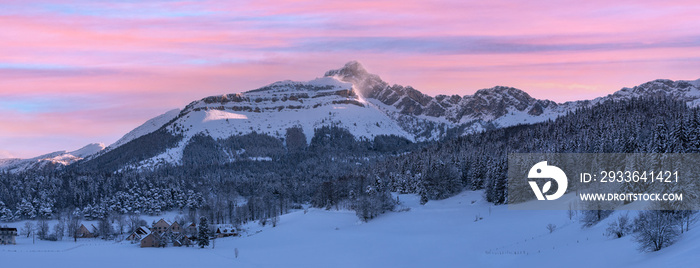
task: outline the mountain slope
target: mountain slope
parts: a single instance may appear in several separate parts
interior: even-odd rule
[[[35,169],[53,168],[65,166],[69,165],[77,161],[95,154],[105,149],[105,145],[101,143],[92,143],[94,144],[89,144],[77,150],[69,152],[65,151],[59,151],[27,159],[11,158],[13,159],[0,159],[0,171],[19,172]]]
[[[180,113],[180,109],[173,109],[163,114],[153,118],[124,135],[124,136],[112,144],[105,148],[105,152],[110,151],[115,148],[127,143],[130,141],[135,139],[144,135],[155,131],[173,119]]]
[[[209,97],[191,103],[184,108],[177,118],[165,126],[167,132],[184,137],[177,146],[139,164],[149,166],[159,163],[181,163],[183,151],[193,137],[202,134],[217,139],[225,139],[232,136],[240,136],[253,133],[267,135],[284,141],[288,130],[294,128],[301,129],[308,145],[314,135],[314,130],[326,126],[333,126],[348,130],[356,138],[372,139],[381,135],[394,135],[414,140],[412,135],[399,126],[397,122],[356,94],[352,84],[329,77],[325,77],[306,82],[282,81],[254,90],[243,93]]]
[[[392,135],[412,141],[428,141],[463,135],[489,129],[541,122],[555,118],[581,107],[585,107],[611,100],[622,100],[636,97],[663,95],[684,101],[692,106],[700,105],[700,81],[682,81],[656,80],[631,88],[625,88],[610,95],[590,100],[559,103],[548,100],[535,99],[525,92],[516,88],[499,86],[479,90],[472,95],[448,95],[429,96],[409,86],[391,85],[377,75],[367,72],[360,63],[351,60],[341,68],[326,72],[323,77],[306,82],[280,81],[261,88],[241,93],[207,97],[191,103],[181,110],[172,110],[147,122],[108,147],[105,153],[130,143],[144,143],[130,146],[134,148],[148,147],[153,139],[143,137],[160,129],[164,132],[157,135],[177,143],[173,146],[164,144],[135,158],[110,156],[113,160],[121,157],[120,163],[128,163],[133,167],[150,167],[162,164],[182,164],[183,151],[195,136],[207,136],[214,142],[236,136],[251,135],[268,136],[286,143],[285,139],[290,129],[300,129],[308,145],[316,134],[315,130],[325,126],[332,126],[347,130],[356,139],[372,140],[376,137]],[[221,149],[214,144],[212,148],[220,157],[233,161],[241,151]]]

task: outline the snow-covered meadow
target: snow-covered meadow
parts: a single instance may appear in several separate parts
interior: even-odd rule
[[[431,201],[422,207],[416,195],[399,195],[403,211],[384,214],[366,223],[359,221],[354,212],[316,209],[300,210],[281,216],[278,227],[262,227],[257,224],[248,224],[242,236],[216,239],[209,248],[141,248],[127,241],[117,243],[98,239],[79,239],[77,243],[68,238],[58,242],[36,240],[36,244],[32,244],[32,239],[20,236],[14,246],[0,246],[0,259],[5,267],[43,267],[55,265],[77,267],[328,267],[536,267],[548,264],[569,267],[668,267],[672,264],[681,267],[693,267],[700,261],[700,232],[692,229],[675,244],[658,252],[648,253],[640,252],[631,237],[615,239],[603,235],[609,222],[625,211],[619,211],[597,225],[583,229],[577,219],[569,220],[566,211],[527,211],[509,210],[507,206],[494,206],[484,201],[481,192],[468,191],[446,200]],[[551,234],[546,227],[550,222],[558,227]],[[149,223],[156,217],[144,217]],[[165,217],[175,217],[174,212]],[[234,256],[237,248],[240,256]]]

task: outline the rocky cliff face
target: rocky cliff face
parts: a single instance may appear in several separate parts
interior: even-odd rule
[[[497,86],[492,88],[479,90],[474,95],[440,95],[433,97],[427,95],[409,86],[391,85],[385,82],[377,75],[368,73],[360,63],[353,61],[348,63],[342,68],[326,72],[325,76],[334,78],[353,84],[354,88],[364,97],[374,99],[383,105],[385,110],[390,110],[402,115],[421,116],[426,119],[448,122],[454,124],[462,124],[477,121],[488,122],[506,116],[510,113],[523,113],[535,117],[542,115],[550,111],[560,112],[559,105],[551,100],[540,100],[533,98],[524,91],[510,87]],[[550,118],[545,116],[543,120]]]

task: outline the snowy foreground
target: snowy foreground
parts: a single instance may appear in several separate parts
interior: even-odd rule
[[[0,246],[0,259],[4,267],[222,267],[488,267],[541,267],[546,264],[569,267],[693,267],[700,263],[700,231],[692,229],[675,244],[658,252],[650,253],[639,252],[631,238],[614,239],[603,236],[607,223],[616,218],[621,211],[594,227],[583,229],[578,222],[569,220],[565,211],[520,211],[508,210],[507,206],[493,206],[483,201],[481,192],[465,192],[457,196],[443,201],[431,201],[422,207],[418,203],[418,197],[411,195],[401,195],[400,199],[410,211],[387,213],[367,223],[359,222],[354,212],[311,209],[306,213],[298,211],[282,216],[278,227],[261,227],[256,224],[247,226],[249,232],[241,237],[224,238],[216,240],[214,248],[141,248],[127,242],[117,243],[96,239],[82,239],[76,243],[67,239],[59,242],[37,241],[33,245],[31,238],[18,237],[18,246]],[[551,235],[545,226],[550,223],[556,224],[557,228]],[[239,252],[238,258],[233,254],[237,247]],[[476,221],[477,215],[483,219]]]

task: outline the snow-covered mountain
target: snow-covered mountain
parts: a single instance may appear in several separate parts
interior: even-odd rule
[[[625,88],[610,95],[591,100],[557,103],[550,100],[535,99],[525,92],[516,88],[499,86],[479,90],[472,95],[448,95],[429,96],[409,86],[391,85],[381,79],[378,75],[369,73],[360,63],[352,60],[339,69],[327,71],[323,77],[306,82],[282,81],[247,92],[207,97],[189,104],[181,110],[175,109],[150,120],[127,134],[121,139],[93,158],[97,158],[131,142],[143,143],[121,153],[148,147],[150,151],[138,152],[129,166],[136,167],[153,166],[162,163],[181,164],[184,149],[196,135],[209,136],[215,140],[254,133],[268,135],[283,141],[289,128],[301,128],[309,144],[315,134],[314,130],[324,126],[335,126],[347,130],[357,139],[371,140],[375,137],[383,135],[394,135],[413,141],[426,141],[462,135],[488,129],[541,122],[558,117],[578,108],[592,105],[609,100],[618,100],[644,96],[667,95],[694,106],[700,104],[700,81],[682,81],[656,80],[631,88]],[[113,156],[109,159],[129,158]],[[158,135],[153,137],[146,138],[147,134]],[[168,137],[169,143],[160,141]]]
[[[132,130],[126,134],[121,138],[112,144],[105,148],[105,152],[109,151],[126,143],[130,141],[152,132],[160,128],[167,123],[175,118],[180,113],[180,109],[173,109],[163,114],[153,118],[147,121],[143,124]]]
[[[630,88],[626,87],[614,93],[604,97],[597,98],[593,101],[594,103],[607,100],[621,100],[645,96],[667,96],[677,100],[685,102],[692,107],[696,107],[700,105],[700,79],[693,81],[680,80],[676,81],[665,79],[658,79]]]
[[[411,117],[426,121],[445,122],[450,126],[478,123],[483,126],[489,123],[498,127],[502,127],[520,123],[531,123],[543,121],[551,118],[550,114],[560,114],[566,112],[569,105],[564,108],[552,101],[535,99],[525,92],[516,88],[499,86],[487,89],[478,90],[475,94],[462,96],[456,95],[440,95],[433,97],[427,95],[409,86],[391,85],[383,81],[377,75],[369,74],[357,61],[352,61],[340,69],[328,71],[325,76],[334,78],[352,83],[361,95],[377,103],[380,108],[400,121],[404,121],[407,117]],[[513,118],[518,120],[501,120],[505,118],[509,119]]]
[[[323,77],[306,82],[282,81],[254,90],[242,93],[208,97],[191,103],[184,108],[175,119],[165,125],[166,132],[183,137],[177,145],[156,156],[141,163],[141,165],[151,165],[155,163],[180,163],[184,148],[195,135],[204,134],[215,139],[221,139],[253,133],[264,134],[283,140],[289,128],[299,128],[304,132],[307,144],[311,142],[315,129],[325,126],[334,126],[348,130],[355,138],[365,138],[370,140],[379,135],[395,135],[414,141],[416,136],[403,127],[393,118],[357,93],[352,84],[332,77]]]
[[[9,159],[0,159],[0,171],[19,172],[31,169],[35,169],[54,168],[69,165],[77,161],[95,154],[105,149],[105,145],[101,143],[91,143],[77,150],[69,152],[67,151],[58,151],[28,159],[13,158]]]

